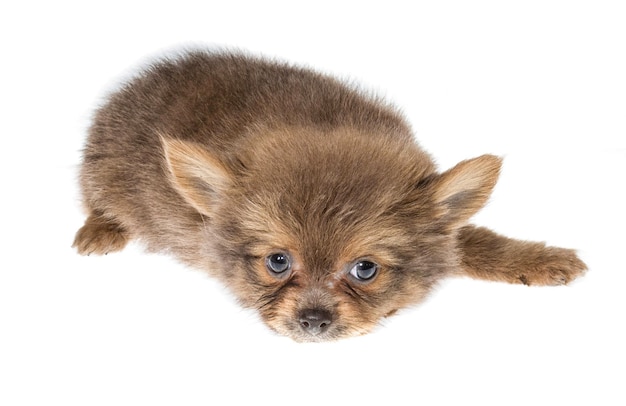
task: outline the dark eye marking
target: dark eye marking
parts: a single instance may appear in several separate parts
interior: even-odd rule
[[[375,304],[373,298],[365,294],[358,291],[352,284],[346,281],[341,285],[343,285],[345,293],[349,296],[358,301],[366,304],[369,306],[374,306]]]

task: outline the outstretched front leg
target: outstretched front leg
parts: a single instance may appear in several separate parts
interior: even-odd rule
[[[517,240],[502,236],[486,228],[471,226],[461,228],[458,238],[461,257],[461,273],[473,278],[529,285],[561,285],[566,284],[584,273],[587,267],[577,256],[574,250],[547,246],[543,243]]]

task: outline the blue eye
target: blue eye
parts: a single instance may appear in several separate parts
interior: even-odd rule
[[[284,253],[274,253],[266,257],[266,266],[270,272],[275,275],[281,275],[290,270],[291,266],[291,261],[288,255]]]
[[[378,265],[370,261],[363,260],[365,261],[360,261],[355,263],[351,269],[350,274],[358,280],[361,281],[368,281],[374,278],[377,273],[378,269]]]

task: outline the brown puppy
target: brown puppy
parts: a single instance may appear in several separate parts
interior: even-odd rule
[[[424,299],[439,279],[455,275],[533,285],[562,285],[582,274],[586,267],[571,250],[514,240],[466,223],[486,202],[498,178],[501,159],[488,155],[465,161],[439,174],[429,156],[416,144],[407,123],[393,107],[330,77],[301,68],[239,54],[196,52],[153,65],[112,95],[95,116],[84,153],[80,181],[88,217],[73,243],[81,254],[102,254],[122,249],[130,239],[140,239],[150,251],[167,251],[191,266],[203,269],[222,280],[245,306],[257,309],[269,328],[299,341],[331,340],[368,332],[384,317]]]

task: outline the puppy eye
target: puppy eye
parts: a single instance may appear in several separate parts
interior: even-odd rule
[[[359,261],[351,268],[350,273],[353,277],[360,281],[368,281],[372,279],[376,274],[378,270],[378,265],[370,261]]]
[[[281,275],[287,272],[291,267],[291,261],[288,255],[284,253],[274,253],[266,257],[266,267],[272,274],[277,275]]]

